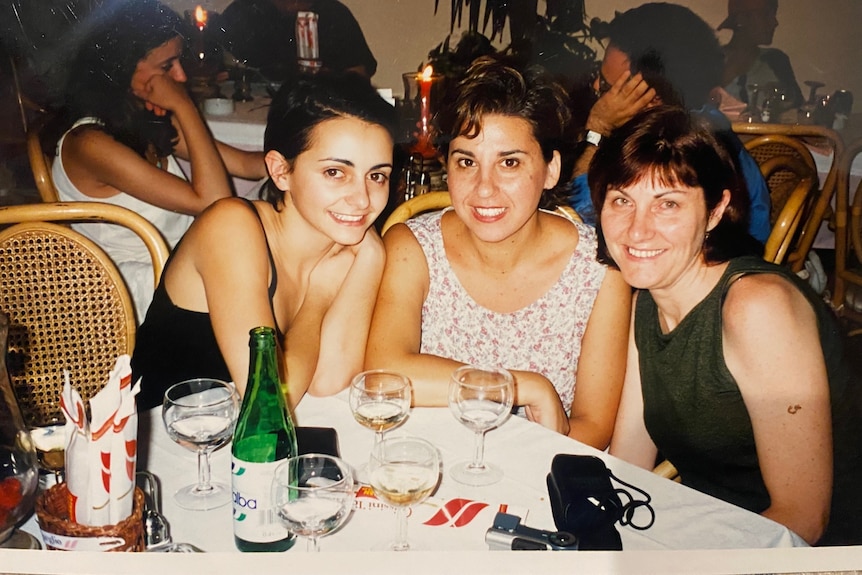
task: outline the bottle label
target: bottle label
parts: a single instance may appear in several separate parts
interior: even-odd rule
[[[233,457],[232,466],[233,523],[235,536],[246,541],[258,543],[266,543],[282,540],[290,534],[277,515],[271,499],[272,484],[276,468],[282,461],[259,463],[249,462]]]

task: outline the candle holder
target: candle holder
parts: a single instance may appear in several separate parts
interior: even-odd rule
[[[435,158],[437,153],[431,140],[431,122],[436,113],[444,93],[444,75],[434,74],[429,65],[423,72],[406,73],[402,75],[404,87],[404,97],[401,107],[401,120],[410,143],[410,151],[419,154],[425,158]]]
[[[188,88],[194,100],[200,102],[208,98],[220,97],[220,89],[216,81],[217,74],[221,71],[223,64],[222,48],[213,36],[214,32],[208,24],[210,14],[199,6],[195,10],[184,12],[189,25],[189,31],[185,53],[183,60],[183,65],[188,77]]]

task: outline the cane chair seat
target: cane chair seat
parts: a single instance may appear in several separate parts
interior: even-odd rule
[[[843,152],[843,143],[840,136],[832,130],[814,125],[769,124],[737,122],[732,124],[733,131],[742,138],[746,148],[764,171],[764,164],[770,159],[777,156],[791,156],[807,167],[806,174],[799,169],[787,171],[773,170],[767,179],[773,205],[772,220],[776,221],[786,201],[799,186],[802,178],[810,177],[813,182],[819,182],[819,176],[809,145],[828,148],[832,155],[830,168],[821,185],[817,185],[816,196],[802,218],[789,248],[785,263],[795,272],[802,270],[821,224],[830,217],[832,199],[837,189],[838,177],[838,161]]]
[[[69,226],[59,225],[51,221],[102,221],[125,226],[140,234],[145,242],[153,245],[157,281],[168,254],[167,247],[152,224],[130,210],[97,202],[15,205],[0,209],[0,225],[11,224],[0,232],[0,310],[9,316],[8,367],[10,379],[25,420],[31,425],[45,425],[63,421],[58,406],[64,379],[64,370],[68,370],[71,382],[86,402],[104,385],[119,355],[133,353],[136,329],[134,307],[119,271],[102,249]]]

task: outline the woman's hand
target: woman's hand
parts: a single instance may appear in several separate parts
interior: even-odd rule
[[[545,377],[534,372],[512,371],[516,384],[516,394],[515,403],[524,407],[528,419],[559,433],[567,435],[569,431],[569,421],[556,390],[551,382]]]
[[[185,86],[181,83],[177,82],[167,74],[157,74],[150,77],[147,81],[140,85],[132,84],[132,91],[134,95],[144,100],[146,108],[158,116],[165,116],[168,111],[175,111],[184,104],[193,104]]]

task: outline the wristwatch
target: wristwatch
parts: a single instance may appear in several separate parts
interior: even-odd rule
[[[603,137],[602,134],[592,130],[587,130],[585,134],[584,139],[587,143],[597,146],[599,145]]]

